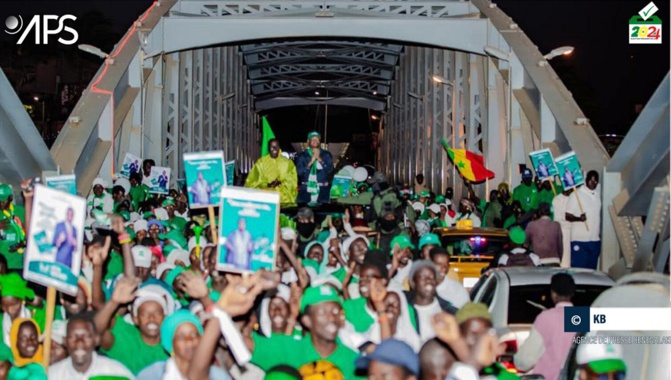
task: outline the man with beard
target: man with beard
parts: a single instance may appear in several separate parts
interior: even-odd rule
[[[411,292],[406,292],[407,302],[413,306],[421,340],[425,342],[434,337],[435,333],[432,326],[432,318],[443,311],[453,314],[457,313],[457,308],[447,301],[437,296],[436,290],[438,274],[437,268],[431,261],[423,260],[418,260],[412,266],[409,276]]]
[[[134,375],[146,367],[156,362],[168,359],[168,355],[160,344],[160,327],[166,315],[170,312],[168,303],[173,301],[172,295],[163,288],[156,286],[147,286],[136,291],[139,281],[135,278],[122,278],[117,284],[111,299],[95,317],[96,328],[103,332],[100,346],[103,353],[127,366]],[[133,301],[131,312],[133,325],[125,321],[123,317],[116,315],[118,307],[125,304]]]
[[[91,315],[87,313],[74,316],[68,322],[65,344],[70,355],[69,357],[55,364],[51,365],[48,369],[49,378],[57,379],[84,380],[99,376],[116,376],[134,379],[134,377],[131,373],[124,365],[117,361],[97,354],[95,350],[100,341],[99,335]]]
[[[280,203],[285,207],[295,205],[297,194],[297,174],[294,162],[280,154],[280,145],[278,139],[273,139],[268,142],[268,150],[269,154],[258,159],[254,165],[247,178],[244,187],[276,191],[280,193]]]
[[[519,201],[524,212],[532,211],[533,207],[533,201],[535,196],[538,191],[536,185],[532,182],[533,178],[533,174],[529,168],[525,168],[521,175],[522,183],[516,187],[513,192],[513,201]]]
[[[298,155],[296,159],[296,168],[299,181],[299,191],[297,203],[302,204],[307,204],[328,203],[330,199],[330,194],[329,177],[333,169],[333,160],[331,154],[327,151],[321,149],[321,135],[317,132],[312,132],[308,134],[308,146],[306,150]]]
[[[341,305],[342,301],[336,290],[326,284],[318,287],[307,288],[301,300],[300,310],[302,315],[302,322],[309,332],[303,339],[297,340],[290,336],[277,335],[255,346],[251,362],[257,365],[265,371],[279,364],[286,364],[298,369],[303,365],[319,360],[326,360],[339,368],[347,379],[359,378],[354,375],[355,371],[354,363],[358,354],[337,341],[338,333],[345,323],[345,316]],[[279,351],[283,355],[278,355]]]

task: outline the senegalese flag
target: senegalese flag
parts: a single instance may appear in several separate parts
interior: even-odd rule
[[[262,118],[262,134],[261,157],[269,154],[268,149],[268,142],[276,137],[273,132],[266,117],[264,115]]]
[[[489,179],[494,178],[495,174],[484,166],[483,156],[464,149],[453,149],[448,146],[447,141],[443,138],[441,142],[453,163],[463,177],[472,182],[480,182]]]

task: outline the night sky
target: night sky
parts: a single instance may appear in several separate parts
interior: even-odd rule
[[[630,45],[627,40],[628,20],[650,1],[580,1],[502,0],[497,2],[500,8],[513,18],[544,54],[561,45],[573,45],[576,49],[570,57],[554,58],[552,64],[594,126],[598,134],[612,133],[625,134],[635,117],[634,104],[645,104],[669,69],[669,0],[658,0],[654,3],[660,8],[657,14],[663,22],[662,45]],[[0,20],[4,21],[7,16],[20,14],[25,20],[35,14],[74,14],[79,16],[89,11],[101,12],[112,21],[114,30],[121,35],[149,4],[151,0],[84,0],[78,1],[3,1],[0,10]],[[323,105],[318,116],[316,106],[272,111],[269,118],[278,135],[282,135],[283,142],[303,140],[305,133],[316,126],[323,128]],[[370,131],[369,113],[365,110],[329,107],[330,141],[347,141],[353,133],[366,133]],[[90,38],[80,34],[80,41]],[[290,136],[286,136],[288,130],[296,131]],[[0,33],[2,39],[7,40],[7,35]],[[0,54],[14,54],[1,51]]]

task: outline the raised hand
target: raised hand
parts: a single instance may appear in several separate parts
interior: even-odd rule
[[[190,271],[184,271],[180,276],[181,280],[178,284],[179,289],[187,294],[191,297],[195,299],[200,299],[205,297],[209,295],[209,290],[203,278],[195,273]]]
[[[120,304],[126,304],[132,302],[135,298],[137,289],[141,283],[139,279],[135,277],[131,278],[127,277],[122,277],[117,283],[111,298],[112,302]]]
[[[124,224],[124,218],[118,215],[113,214],[111,215],[110,216],[112,230],[119,235],[126,233],[126,230]]]
[[[220,298],[217,303],[220,308],[228,313],[232,317],[243,315],[249,311],[253,307],[255,298],[262,291],[262,287],[254,276],[240,276],[226,275],[228,284],[222,293]]]
[[[458,324],[454,316],[446,312],[442,312],[434,316],[432,320],[432,326],[435,333],[438,338],[445,343],[449,345],[457,341],[462,339],[461,336]]]
[[[102,266],[106,259],[108,255],[111,242],[111,237],[107,236],[104,244],[102,247],[98,245],[90,245],[88,249],[88,253],[87,254],[91,261],[94,266]]]

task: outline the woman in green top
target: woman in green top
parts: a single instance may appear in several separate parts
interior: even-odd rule
[[[27,282],[16,273],[11,273],[0,276],[0,288],[3,314],[2,319],[2,325],[3,341],[6,346],[10,347],[10,331],[13,321],[19,318],[32,318],[32,313],[25,307],[25,301],[33,299],[35,295],[33,290],[27,287]]]

